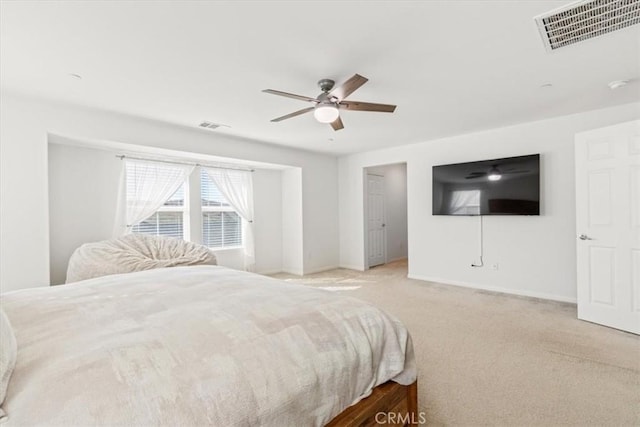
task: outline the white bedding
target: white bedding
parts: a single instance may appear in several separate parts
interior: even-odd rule
[[[8,425],[115,425],[320,426],[369,393],[373,387],[392,379],[406,386],[417,379],[411,338],[401,323],[370,304],[334,293],[215,266],[193,266],[161,269],[103,277],[57,287],[17,291],[2,295],[2,304],[14,328],[18,344],[18,357],[3,409],[8,413]]]

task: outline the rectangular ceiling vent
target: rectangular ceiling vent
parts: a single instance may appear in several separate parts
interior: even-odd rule
[[[203,121],[203,122],[199,124],[199,127],[209,129],[216,129],[222,125],[207,121]]]
[[[582,0],[570,4],[562,8],[537,16],[535,19],[546,47],[550,51],[631,26],[640,23],[640,0]]]

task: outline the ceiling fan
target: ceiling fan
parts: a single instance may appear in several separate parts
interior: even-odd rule
[[[513,168],[502,171],[498,168],[498,165],[494,165],[487,171],[477,171],[469,173],[464,179],[473,179],[482,178],[486,176],[490,181],[497,181],[501,179],[503,175],[526,173],[531,172],[528,170],[517,170]]]
[[[270,122],[278,122],[313,111],[315,119],[322,123],[329,123],[335,131],[345,128],[340,116],[339,110],[367,111],[380,112],[387,112],[391,113],[395,111],[396,105],[372,103],[356,101],[346,101],[345,99],[369,80],[358,73],[339,86],[334,88],[335,82],[330,79],[322,79],[318,81],[318,85],[323,92],[315,98],[308,97],[270,89],[263,90],[263,92],[291,98],[313,103],[314,105],[274,119]]]

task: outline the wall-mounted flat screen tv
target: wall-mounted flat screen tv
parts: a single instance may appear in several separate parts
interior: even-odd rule
[[[433,215],[540,215],[540,154],[522,156],[437,166],[433,166]]]

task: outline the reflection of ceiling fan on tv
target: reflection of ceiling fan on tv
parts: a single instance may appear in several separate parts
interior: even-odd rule
[[[304,114],[313,111],[315,117],[319,122],[324,123],[331,124],[332,128],[336,131],[344,128],[340,115],[339,110],[367,111],[378,112],[393,112],[397,106],[393,105],[344,100],[348,96],[368,81],[368,79],[360,75],[356,74],[339,86],[334,89],[335,81],[328,79],[322,79],[317,84],[323,92],[315,98],[269,89],[262,90],[263,92],[291,98],[313,103],[314,105],[274,119],[270,122],[277,122]]]
[[[490,181],[496,181],[501,179],[503,175],[507,175],[516,174],[527,173],[531,171],[527,170],[518,170],[514,168],[506,169],[502,172],[498,167],[498,165],[494,165],[487,171],[477,171],[469,173],[464,179],[475,179],[482,178],[486,176]]]

